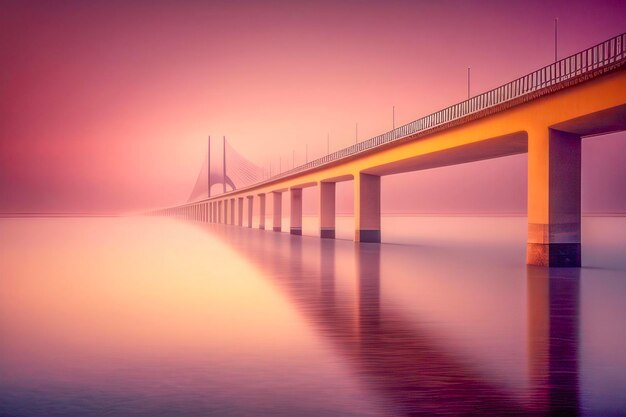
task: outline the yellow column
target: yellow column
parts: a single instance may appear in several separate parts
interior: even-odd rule
[[[381,242],[380,220],[381,216],[380,209],[380,176],[358,173],[354,177],[354,209],[355,231],[355,241],[362,242]]]
[[[259,229],[265,229],[265,225],[266,205],[266,195],[264,194],[259,194]]]
[[[247,196],[247,203],[248,201],[247,208],[247,226],[248,228],[252,228],[253,220],[253,203],[254,197],[252,196]]]
[[[243,225],[243,211],[244,203],[243,205],[244,200],[243,197],[238,197],[237,205],[238,203],[237,214],[238,215],[237,224],[240,227],[244,226]]]
[[[550,129],[536,129],[528,132],[528,224],[527,265],[579,267],[581,264],[581,148],[581,139],[579,135]]]
[[[336,194],[336,187],[334,182],[319,182],[320,197],[319,201],[320,207],[319,209],[320,213],[320,238],[335,238],[335,226],[336,206],[335,202]]]
[[[302,188],[294,188],[290,190],[291,203],[290,206],[290,234],[295,235],[302,235]]]
[[[272,192],[273,198],[272,217],[273,215],[273,231],[277,232],[281,232],[282,208],[282,192]]]

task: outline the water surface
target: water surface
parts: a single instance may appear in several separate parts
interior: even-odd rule
[[[218,225],[203,225],[162,218],[0,219],[0,416],[401,416],[424,415],[626,415],[626,330],[624,325],[626,285],[626,218],[585,218],[583,224],[583,269],[543,269],[524,266],[525,218],[413,218],[391,217],[383,219],[383,245],[354,243],[346,240],[325,240]]]

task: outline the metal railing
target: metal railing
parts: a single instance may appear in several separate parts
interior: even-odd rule
[[[606,70],[626,62],[626,32],[587,49],[553,63],[508,83],[421,118],[377,136],[358,143],[278,174],[247,188],[270,182],[321,166],[400,139],[426,131],[502,104],[579,77],[585,75],[589,75]]]

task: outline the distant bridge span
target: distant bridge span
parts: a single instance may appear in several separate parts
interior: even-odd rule
[[[380,242],[380,176],[433,168],[523,153],[528,153],[528,223],[527,264],[547,266],[580,266],[581,262],[581,141],[583,137],[626,130],[626,32],[497,88],[385,133],[290,170],[253,185],[204,200],[151,212],[160,215],[173,215],[203,221],[244,225],[244,211],[247,226],[252,227],[253,205],[259,203],[259,228],[265,229],[266,195],[273,198],[272,229],[281,231],[281,194],[289,191],[291,200],[290,232],[297,235],[302,233],[302,188],[318,185],[320,196],[320,237],[335,238],[335,184],[341,181],[354,180],[354,194],[355,242]]]

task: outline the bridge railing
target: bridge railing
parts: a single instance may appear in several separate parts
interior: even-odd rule
[[[271,177],[263,182],[272,181],[317,167],[411,135],[425,131],[524,96],[531,93],[556,85],[565,81],[606,69],[616,64],[626,60],[626,32],[607,40],[592,47],[560,60],[508,83],[426,116],[387,132],[296,167]]]

